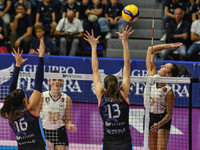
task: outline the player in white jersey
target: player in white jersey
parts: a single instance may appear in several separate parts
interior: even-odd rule
[[[51,90],[42,93],[42,98],[40,106],[42,123],[45,134],[48,150],[68,150],[68,148],[69,144],[67,135],[66,128],[72,132],[75,132],[77,129],[76,125],[71,123],[71,113],[72,101],[70,97],[66,94],[60,91],[63,84],[63,80],[61,79],[51,79],[50,78],[49,83],[51,86]],[[59,73],[57,72],[59,71],[55,70],[52,72]]]
[[[169,138],[171,123],[171,121],[173,110],[175,99],[175,97],[172,89],[168,84],[164,83],[155,83],[151,85],[151,95],[150,100],[151,98],[150,107],[150,119],[149,128],[150,126],[149,135],[149,150],[167,150],[167,147]],[[186,75],[191,76],[191,75],[187,69],[183,66],[177,66],[176,64],[172,63],[165,63],[167,64],[161,66],[160,71],[159,69],[156,75],[156,68],[153,62],[152,67],[152,71],[151,75],[153,76],[168,77],[175,77],[183,75]],[[175,49],[179,48],[182,44],[183,43],[174,43],[170,44],[162,44],[153,46],[153,52],[155,52],[167,49]],[[148,72],[148,76],[150,75],[151,53],[151,47],[149,47],[147,51],[146,60],[146,67]],[[146,103],[146,91],[145,89],[144,96],[144,106]],[[154,60],[154,55],[153,58]]]

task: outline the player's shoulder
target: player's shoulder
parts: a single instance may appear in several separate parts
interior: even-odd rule
[[[46,91],[42,93],[42,97],[43,95],[44,97],[49,95],[49,91]]]

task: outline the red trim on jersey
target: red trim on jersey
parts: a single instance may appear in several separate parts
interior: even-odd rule
[[[37,116],[31,113],[28,109],[27,105],[26,104],[26,109],[27,109],[29,113],[35,117],[39,118],[41,116]]]
[[[99,109],[101,102],[101,100],[98,106],[98,110]],[[102,101],[102,96],[103,96],[105,92],[103,94],[102,92],[101,99]]]
[[[122,96],[125,102],[129,105],[131,104],[125,99],[123,95]]]

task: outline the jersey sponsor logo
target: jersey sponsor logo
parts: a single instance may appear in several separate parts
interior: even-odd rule
[[[106,126],[111,126],[112,123],[111,122],[107,122],[106,120],[105,125]]]
[[[32,134],[28,134],[30,135],[21,136],[17,136],[16,134],[16,139],[18,140],[22,140],[34,137],[36,135]]]
[[[32,140],[23,142],[18,142],[19,145],[30,144],[35,143],[35,139]]]
[[[124,134],[126,131],[125,127],[121,129],[106,129],[107,133],[112,134]]]
[[[125,122],[115,122],[117,123],[111,122],[107,122],[106,120],[105,125],[105,126],[109,127],[110,126],[120,126],[125,125]]]

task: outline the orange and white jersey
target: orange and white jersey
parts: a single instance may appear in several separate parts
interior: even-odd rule
[[[57,100],[53,100],[53,98],[51,96],[49,91],[45,91],[47,92],[43,92],[43,96],[44,100],[42,107],[41,114],[42,124],[44,129],[54,130],[60,128],[60,127],[65,125],[65,112],[66,106],[67,94],[63,93],[62,92],[60,96]]]
[[[169,84],[165,84],[165,85],[161,87],[157,87],[157,85],[158,84],[154,83],[150,86],[151,95],[150,100],[150,112],[154,114],[161,114],[165,112],[166,110],[166,103],[165,98],[167,94],[171,89],[171,86]],[[144,99],[144,106],[146,107],[147,90],[146,87],[145,87],[143,95]]]

